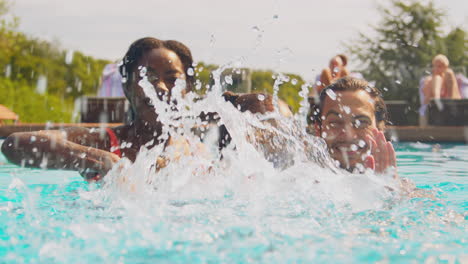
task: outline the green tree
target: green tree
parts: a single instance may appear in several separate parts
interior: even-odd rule
[[[293,111],[296,112],[300,106],[300,102],[302,99],[299,94],[302,86],[305,82],[301,76],[288,73],[290,74],[284,74],[288,80],[280,85],[278,93],[278,97],[290,105]],[[276,74],[272,71],[264,70],[240,69],[243,70],[249,70],[251,73],[250,79],[252,92],[261,92],[271,94],[273,94],[273,88],[275,80],[273,77]],[[196,66],[195,73],[196,81],[199,88],[195,90],[198,94],[203,95],[208,91],[207,87],[211,87],[214,82],[212,74],[213,71],[219,68],[219,66],[211,64],[206,64],[201,62]],[[226,87],[230,90],[236,91],[235,83],[234,85]],[[226,72],[231,72],[233,69],[227,69]],[[223,80],[221,80],[222,84]]]
[[[461,29],[455,30],[445,38],[442,34],[441,30],[444,14],[432,1],[425,4],[415,0],[404,1],[393,0],[388,7],[379,7],[382,18],[379,24],[373,27],[375,33],[370,35],[359,33],[358,39],[347,47],[349,51],[361,64],[360,70],[367,80],[375,82],[376,87],[384,91],[384,98],[388,100],[399,99],[408,100],[414,118],[416,118],[416,111],[419,105],[419,94],[418,89],[420,80],[430,69],[432,58],[439,53],[447,54],[451,60],[451,65],[457,67],[466,67],[466,33]]]
[[[4,104],[20,115],[20,120],[24,122],[40,122],[51,121],[70,122],[73,103],[76,98],[83,95],[95,95],[99,86],[102,69],[110,61],[97,59],[85,55],[78,51],[73,53],[72,60],[67,60],[67,51],[62,49],[58,44],[31,37],[17,30],[18,20],[15,16],[6,17],[9,11],[10,2],[0,0],[0,104]],[[47,80],[43,83],[46,89],[38,93],[36,88],[39,80]]]
[[[294,74],[284,74],[287,80],[279,86],[278,97],[287,103],[291,107],[294,112],[298,111],[300,106],[300,102],[302,99],[299,94],[302,86],[305,82],[301,76]],[[271,94],[273,93],[275,79],[273,79],[274,73],[271,71],[264,71],[254,70],[252,73],[252,90],[255,92],[265,92]]]
[[[450,61],[451,67],[453,67],[455,71],[460,71],[466,75],[468,72],[468,33],[463,30],[464,29],[459,28],[455,28],[444,38],[444,42],[446,47],[446,51],[445,53]]]

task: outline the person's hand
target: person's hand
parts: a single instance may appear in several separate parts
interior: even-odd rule
[[[396,168],[396,156],[395,151],[391,142],[387,141],[385,137],[383,132],[375,128],[372,132],[372,135],[368,135],[366,139],[368,145],[370,149],[370,155],[366,158],[364,162],[364,166],[373,170],[378,173],[384,173],[387,169],[391,167]]]
[[[90,166],[80,171],[79,172],[82,177],[88,181],[98,181],[100,180],[111,170],[115,163],[116,163],[120,160],[119,156],[113,153],[109,152],[105,152],[105,154],[100,157],[96,160],[93,162],[95,163]]]

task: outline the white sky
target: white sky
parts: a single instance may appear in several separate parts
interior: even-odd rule
[[[333,55],[345,51],[343,44],[352,40],[359,31],[371,32],[370,25],[375,25],[379,20],[379,15],[376,9],[377,5],[388,1],[378,0],[229,0],[93,0],[15,0],[12,9],[13,13],[20,17],[20,29],[34,36],[50,40],[58,40],[63,48],[79,50],[85,53],[96,57],[116,60],[121,58],[132,41],[145,36],[151,36],[163,39],[176,39],[190,47],[196,61],[221,64],[242,60],[244,66],[266,69],[272,69],[301,74],[308,79],[312,79],[328,62]],[[435,0],[436,5],[446,10],[448,14],[446,22],[449,26],[462,26],[467,30],[468,20],[468,0]],[[253,29],[257,26],[261,31]]]

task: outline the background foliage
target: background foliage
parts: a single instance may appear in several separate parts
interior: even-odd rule
[[[21,122],[70,122],[74,99],[83,95],[94,95],[99,87],[101,73],[103,68],[109,61],[92,58],[81,53],[62,50],[58,44],[31,37],[17,31],[18,19],[14,17],[10,18],[6,17],[8,13],[8,2],[0,1],[0,77],[0,103],[8,107],[18,114]],[[42,92],[37,86],[45,88]]]
[[[418,87],[420,78],[429,73],[431,61],[434,55],[442,53],[447,55],[455,71],[466,74],[468,70],[468,33],[462,28],[454,28],[447,34],[442,33],[444,13],[431,2],[421,3],[415,0],[403,1],[392,0],[384,7],[380,7],[381,21],[374,28],[374,34],[370,35],[359,33],[356,39],[350,42],[348,49],[354,59],[360,63],[359,70],[367,80],[375,82],[376,87],[384,91],[385,100],[408,100],[414,121],[419,103]],[[78,97],[84,95],[95,95],[99,86],[102,69],[110,61],[93,58],[78,51],[72,52],[62,49],[59,44],[31,37],[17,30],[19,22],[18,18],[9,15],[9,1],[0,0],[0,102],[19,114],[21,122],[72,122],[73,101]],[[281,85],[278,93],[279,97],[288,103],[294,111],[298,110],[302,98],[298,95],[306,81],[300,76],[293,74],[285,74],[289,80]],[[252,92],[263,92],[272,93],[276,74],[271,71],[246,69],[250,72],[251,88]],[[204,94],[213,83],[212,73],[219,66],[211,64],[199,63],[196,68],[197,93]],[[39,91],[40,81],[46,80],[46,91]],[[236,89],[232,86],[225,85],[226,89]]]
[[[449,58],[451,67],[457,72],[466,74],[468,70],[468,54],[467,50],[468,34],[461,28],[453,28],[448,35],[444,35],[442,30],[445,13],[432,2],[425,4],[415,0],[407,1],[398,1],[394,0],[386,7],[380,7],[381,19],[380,23],[373,27],[375,34],[369,35],[360,32],[357,40],[351,42],[348,48],[354,59],[360,62],[360,70],[367,80],[375,82],[376,87],[384,91],[384,99],[389,100],[407,100],[410,104],[413,121],[417,116],[416,112],[419,106],[419,83],[421,78],[430,73],[432,57],[440,53],[444,54]]]

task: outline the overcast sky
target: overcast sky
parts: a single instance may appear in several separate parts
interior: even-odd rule
[[[359,31],[372,32],[369,25],[375,25],[380,19],[376,8],[379,3],[385,3],[389,1],[377,0],[235,0],[228,1],[222,0],[87,0],[15,0],[12,9],[13,13],[20,17],[20,29],[34,36],[50,40],[58,40],[63,48],[78,50],[96,57],[114,60],[121,58],[132,41],[145,36],[152,36],[162,39],[177,39],[190,47],[196,61],[223,64],[231,62],[241,62],[244,66],[298,73],[309,79],[313,78],[328,62],[333,55],[345,51],[343,44],[352,40]],[[436,5],[447,11],[446,25],[452,26],[462,26],[468,29],[468,0],[435,0]]]

